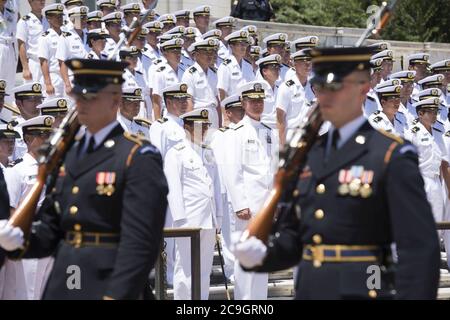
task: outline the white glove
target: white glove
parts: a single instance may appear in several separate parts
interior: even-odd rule
[[[261,265],[266,255],[267,249],[266,245],[260,240],[253,236],[243,241],[238,242],[233,245],[231,249],[235,256],[243,266],[247,268],[252,268]]]
[[[22,230],[18,227],[14,227],[6,220],[0,220],[0,246],[8,251],[13,251],[23,247],[24,239]]]

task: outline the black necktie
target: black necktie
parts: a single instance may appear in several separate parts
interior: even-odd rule
[[[335,129],[336,130],[333,130],[332,140],[331,147],[331,151],[336,151],[337,147],[337,144],[340,137],[339,130]]]
[[[86,150],[86,154],[88,154],[92,153],[95,149],[94,146],[95,148],[95,141],[94,136],[90,136],[92,137],[90,138],[88,146]]]

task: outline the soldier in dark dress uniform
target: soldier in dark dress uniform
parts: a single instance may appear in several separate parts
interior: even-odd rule
[[[296,299],[361,299],[384,298],[411,299],[436,299],[439,277],[439,245],[434,219],[424,191],[424,183],[419,172],[417,150],[410,143],[390,134],[373,129],[362,115],[361,107],[370,88],[369,68],[370,48],[327,48],[311,50],[314,76],[312,80],[323,119],[331,122],[330,131],[316,141],[309,153],[307,162],[288,198],[287,208],[279,217],[267,245],[253,236],[235,245],[235,254],[243,266],[254,271],[265,272],[284,269],[298,264],[298,275],[296,281]],[[395,243],[398,262],[392,262],[391,243]]]
[[[10,253],[13,258],[37,258],[53,255],[55,259],[53,270],[49,278],[43,297],[45,299],[139,299],[147,288],[149,274],[158,256],[164,224],[168,189],[162,166],[161,156],[155,147],[140,137],[125,132],[115,118],[121,99],[122,74],[127,63],[98,60],[72,59],[65,62],[74,74],[73,98],[76,102],[79,120],[86,128],[84,135],[69,149],[54,186],[48,193],[39,212],[41,217],[38,224],[33,224],[32,232],[23,249]],[[4,245],[5,237],[0,237],[0,245]],[[74,276],[80,276],[78,283]]]

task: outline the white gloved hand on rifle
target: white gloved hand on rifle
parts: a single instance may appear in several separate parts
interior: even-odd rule
[[[0,220],[0,246],[8,251],[13,251],[23,247],[24,241],[24,236],[22,231],[19,227],[15,227],[10,224],[8,220]]]
[[[243,241],[239,241],[236,243],[234,243],[231,249],[234,254],[236,259],[246,268],[253,268],[262,264],[267,252],[267,248],[265,244],[260,240],[253,236]]]

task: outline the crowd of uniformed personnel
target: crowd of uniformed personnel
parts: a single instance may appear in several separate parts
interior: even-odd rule
[[[139,2],[118,6],[115,0],[97,0],[98,11],[90,11],[81,0],[65,0],[61,3],[46,5],[44,0],[29,0],[31,12],[19,18],[17,0],[0,0],[0,164],[6,181],[12,213],[26,196],[35,182],[38,150],[67,113],[84,94],[88,100],[89,90],[75,92],[80,83],[93,91],[97,85],[95,75],[96,61],[110,60],[124,62],[123,79],[112,78],[108,85],[121,84],[122,92],[116,103],[118,107],[115,123],[137,141],[147,138],[160,152],[169,193],[165,227],[201,227],[201,298],[207,300],[217,231],[224,245],[225,274],[234,284],[234,299],[267,299],[268,274],[244,271],[232,254],[232,232],[245,230],[250,219],[258,213],[272,188],[280,148],[293,130],[301,124],[316,101],[315,86],[311,84],[311,50],[320,46],[319,37],[312,35],[290,41],[285,33],[276,33],[259,40],[256,26],[250,25],[236,31],[234,17],[224,17],[210,22],[210,7],[206,5],[161,15]],[[394,54],[385,41],[371,45],[374,55],[370,58],[371,88],[362,107],[363,113],[373,127],[409,139],[418,149],[420,171],[425,183],[425,190],[436,221],[448,220],[449,215],[448,191],[450,187],[449,165],[450,143],[449,107],[450,59],[432,62],[428,53],[415,53],[407,57],[408,69],[392,73]],[[0,275],[0,297],[7,299],[37,299],[41,297],[55,260],[42,254],[34,255],[40,259],[6,260]],[[173,286],[175,299],[191,299],[190,242],[186,239],[166,240],[167,283]],[[353,167],[341,173],[339,193],[344,196],[354,192],[364,198],[371,196],[370,173]],[[97,172],[92,192],[104,197],[117,193],[123,178],[117,169]],[[86,221],[76,219],[83,207],[68,206],[74,234],[66,241],[73,243]],[[134,41],[118,46],[121,39],[133,32],[132,23],[148,14]],[[106,149],[122,148],[129,151],[120,141],[111,138],[103,143]],[[92,144],[85,136],[87,154],[104,142],[97,136]],[[19,58],[23,69],[23,83],[16,85],[16,66]],[[89,205],[110,208],[115,204],[98,198]],[[368,180],[357,190],[351,189],[354,177]],[[62,292],[50,287],[47,297],[56,298],[55,292]],[[450,238],[443,232],[442,236],[447,249]],[[327,133],[329,123],[324,123],[320,134]],[[110,77],[111,73],[98,71],[98,76]],[[141,145],[143,155],[150,151]],[[134,272],[124,267],[122,272]],[[81,192],[72,188],[71,194]],[[84,159],[80,166],[89,164]],[[108,84],[100,84],[98,90]]]

